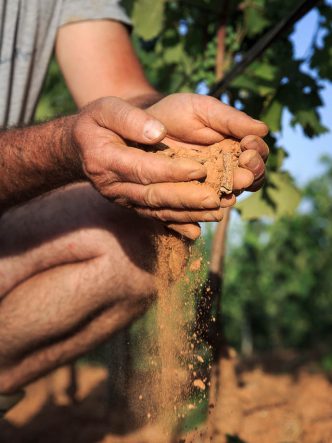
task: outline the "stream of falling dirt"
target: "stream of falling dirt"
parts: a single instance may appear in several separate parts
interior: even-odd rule
[[[156,306],[156,324],[157,334],[155,340],[144,340],[150,356],[150,376],[142,381],[142,393],[138,398],[142,402],[146,397],[147,417],[159,437],[153,439],[154,443],[174,441],[174,430],[177,434],[185,422],[186,412],[195,409],[207,399],[209,382],[206,372],[210,369],[211,347],[202,337],[206,334],[215,318],[209,315],[211,298],[208,294],[212,288],[204,287],[205,277],[196,276],[204,257],[199,257],[189,266],[190,276],[184,274],[189,253],[189,243],[175,234],[166,230],[155,237],[157,260],[155,272],[158,296]],[[207,172],[205,184],[211,187],[219,196],[232,193],[233,169],[237,165],[240,152],[240,143],[232,139],[226,139],[221,142],[201,149],[196,147],[189,152],[187,148],[163,146],[158,155],[166,155],[172,158],[191,158],[205,165]],[[195,308],[195,295],[200,294],[200,288],[204,289],[206,302]],[[184,291],[184,277],[192,285]],[[193,316],[188,320],[188,313],[192,309]],[[196,186],[203,185],[197,181]],[[187,431],[184,426],[181,431]],[[198,278],[204,279],[201,283]]]
[[[181,416],[181,407],[188,379],[186,366],[183,362],[189,348],[184,310],[184,300],[179,291],[178,282],[183,274],[188,254],[188,244],[170,233],[166,233],[156,237],[158,259],[156,273],[158,295],[157,306],[157,353],[159,372],[154,389],[154,394],[156,402],[158,419],[165,435],[169,434],[177,421]]]

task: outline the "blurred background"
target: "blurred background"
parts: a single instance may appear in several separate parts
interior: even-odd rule
[[[242,61],[246,54],[276,26],[286,19],[299,4],[309,2],[308,13],[296,20],[256,58],[216,95],[224,101],[267,123],[272,131],[266,139],[271,149],[265,188],[255,194],[242,196],[232,213],[227,235],[222,291],[222,329],[229,345],[236,350],[242,362],[236,373],[244,374],[238,384],[254,382],[262,389],[250,395],[265,398],[265,405],[278,405],[269,419],[248,412],[245,419],[257,425],[247,426],[237,441],[258,442],[332,442],[332,406],[331,402],[332,356],[332,226],[332,1],[304,2],[297,0],[125,0],[125,5],[134,22],[132,39],[148,78],[163,93],[190,91],[207,94],[216,83]],[[130,329],[119,334],[108,343],[66,371],[65,380],[56,379],[54,391],[45,381],[41,388],[53,394],[59,405],[74,403],[86,395],[90,388],[103,382],[103,393],[99,392],[85,416],[102,418],[105,411],[97,401],[106,401],[109,412],[117,408],[125,411],[128,406],[120,388],[129,381],[128,367],[144,371],[144,344],[139,352],[137,336],[154,328],[151,312]],[[52,59],[35,120],[39,121],[76,111],[54,59]],[[204,258],[200,271],[203,281],[208,277],[211,252],[218,226],[204,226],[203,240],[196,245],[196,253]],[[24,434],[10,434],[11,428],[6,429],[7,434],[18,441],[53,441],[41,429],[52,429],[55,409],[44,420],[44,425],[30,428],[34,440],[25,440]],[[301,410],[309,405],[316,405],[310,413],[304,413],[292,421],[285,420],[295,407],[285,407],[285,401],[294,395],[304,396],[298,406]],[[71,421],[72,431],[60,441],[70,441],[80,435],[79,441],[108,441],[102,430],[96,437],[80,434]],[[183,428],[190,429],[206,418],[206,402],[199,411],[194,411]],[[96,364],[95,372],[85,372],[90,382],[79,388],[81,367]],[[257,429],[264,430],[264,436],[255,437]],[[24,423],[13,414],[12,423]],[[279,434],[287,423],[288,434]]]

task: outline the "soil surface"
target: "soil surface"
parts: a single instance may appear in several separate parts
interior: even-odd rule
[[[272,356],[261,360],[253,361],[242,368],[238,375],[238,394],[241,401],[243,419],[239,436],[245,443],[332,443],[332,384],[325,375],[316,371],[315,364],[298,364],[299,356],[288,355],[286,359]],[[122,442],[122,438],[111,433],[112,423],[115,417],[124,412],[114,409],[108,410],[106,397],[107,387],[106,382],[107,374],[104,368],[84,365],[78,367],[78,389],[77,404],[73,404],[68,398],[69,368],[62,368],[28,387],[26,398],[10,412],[4,420],[0,420],[0,443],[69,443],[76,442],[83,443],[98,442],[107,443]],[[147,441],[137,438],[133,435],[130,441],[134,442]],[[149,441],[159,441],[153,438]]]

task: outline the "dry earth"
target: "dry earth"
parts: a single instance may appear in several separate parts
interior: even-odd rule
[[[288,373],[283,372],[284,366],[268,368],[257,362],[240,373],[238,392],[243,409],[243,420],[239,437],[247,443],[332,443],[332,385],[326,376],[313,370],[313,366],[307,364],[294,368]],[[5,420],[0,421],[0,443],[91,443],[97,442],[108,443],[121,442],[122,438],[111,434],[112,424],[119,411],[107,409],[106,398],[106,370],[100,367],[79,366],[79,377],[78,404],[71,404],[66,393],[69,377],[68,368],[61,368],[49,376],[29,386],[26,399],[7,415]],[[140,442],[134,435],[130,441]],[[289,369],[293,365],[285,365]]]

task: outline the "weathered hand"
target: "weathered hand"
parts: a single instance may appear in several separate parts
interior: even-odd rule
[[[73,128],[73,148],[79,152],[84,172],[94,186],[102,195],[118,204],[135,209],[140,214],[166,222],[181,223],[191,223],[201,221],[217,221],[221,219],[222,212],[217,194],[210,187],[203,185],[198,187],[189,181],[203,179],[206,175],[205,167],[197,162],[187,159],[175,160],[144,151],[130,146],[128,140],[143,144],[155,144],[165,137],[166,129],[156,118],[118,98],[110,97],[92,102],[75,117]]]
[[[168,96],[147,109],[148,113],[163,123],[167,129],[167,135],[163,142],[172,146],[178,144],[190,147],[194,145],[210,145],[220,141],[227,137],[231,137],[241,140],[242,152],[239,159],[239,165],[234,172],[234,181],[233,186],[234,194],[221,199],[221,207],[233,206],[235,202],[235,195],[244,190],[255,191],[259,189],[263,183],[265,171],[265,162],[268,156],[269,150],[266,144],[261,137],[267,135],[268,129],[264,123],[253,119],[246,114],[220,102],[216,98],[194,94],[181,93]],[[179,232],[187,231],[189,236],[194,238],[199,235],[200,231],[198,226],[185,225],[180,227]]]
[[[166,143],[169,138],[169,143],[174,145],[174,142],[181,142],[181,146],[187,145],[210,145],[220,141],[227,137],[231,137],[241,140],[242,153],[239,160],[239,168],[235,171],[234,180],[234,190],[239,191],[244,189],[253,190],[258,188],[265,170],[264,163],[267,159],[269,151],[267,146],[261,138],[267,134],[268,128],[264,123],[253,119],[246,114],[211,97],[195,94],[183,93],[169,95],[146,110],[148,113],[163,123],[167,129]]]

